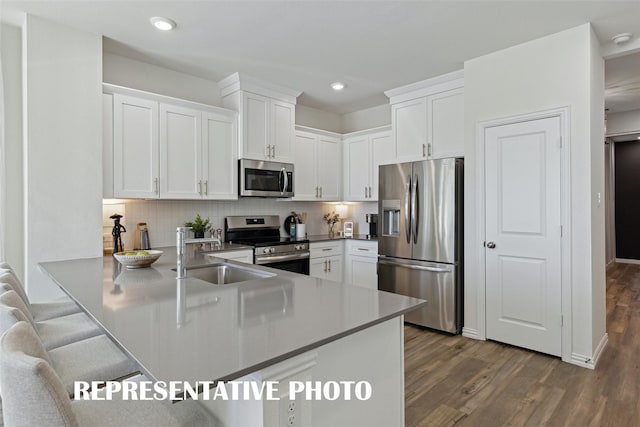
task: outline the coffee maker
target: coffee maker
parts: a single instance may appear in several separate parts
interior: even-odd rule
[[[366,221],[369,225],[369,232],[366,236],[367,239],[371,239],[377,237],[377,232],[378,214],[366,214]]]

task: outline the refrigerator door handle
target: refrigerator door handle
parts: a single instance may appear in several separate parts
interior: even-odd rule
[[[411,219],[412,227],[413,243],[417,245],[418,235],[419,219],[420,215],[419,208],[419,200],[418,175],[414,176],[413,184],[411,204]]]
[[[379,259],[377,264],[384,265],[388,265],[393,266],[415,270],[427,271],[437,273],[449,273],[453,271],[449,268],[435,267],[431,267],[423,266],[412,264],[398,263],[381,259]]]
[[[405,232],[407,243],[410,244],[411,242],[411,219],[410,214],[411,204],[412,194],[411,196],[412,184],[411,178],[410,174],[407,178],[405,193],[404,208],[405,224]]]

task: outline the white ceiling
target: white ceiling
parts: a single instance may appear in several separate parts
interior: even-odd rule
[[[305,92],[298,100],[301,104],[341,114],[386,103],[385,90],[460,69],[466,60],[591,21],[598,38],[606,44],[613,35],[626,31],[640,37],[640,1],[478,1],[161,1],[101,1],[87,0],[65,1],[21,1],[3,0],[0,6],[9,13],[17,9],[106,36],[105,50],[216,81],[236,71]],[[177,22],[177,29],[167,33],[158,32],[149,23],[150,16],[166,16]],[[344,81],[348,86],[343,92],[335,93],[328,86],[333,81]]]

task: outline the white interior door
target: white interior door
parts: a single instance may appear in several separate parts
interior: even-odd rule
[[[486,305],[487,338],[554,355],[561,356],[561,206],[560,202],[561,164],[560,118],[553,117],[486,129],[485,137]]]

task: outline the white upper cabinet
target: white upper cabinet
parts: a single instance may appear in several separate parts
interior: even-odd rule
[[[398,162],[405,162],[427,157],[427,103],[426,98],[420,98],[392,105],[392,131],[395,138],[397,149],[397,158]]]
[[[202,129],[203,150],[202,155],[202,198],[207,199],[238,199],[237,185],[238,175],[237,170],[238,166],[237,145],[237,124],[236,115],[225,114],[210,112],[203,112]]]
[[[265,160],[292,163],[294,158],[295,112],[296,99],[301,92],[258,81],[235,73],[219,82],[224,106],[240,113],[239,157],[257,160]]]
[[[199,198],[201,193],[202,159],[202,113],[198,110],[165,104],[160,104],[160,197],[166,199],[188,199]]]
[[[430,154],[432,158],[459,157],[464,157],[464,88],[458,88],[432,95],[427,97],[428,117],[427,123],[429,124],[428,144],[431,144]]]
[[[293,200],[312,201],[340,201],[341,182],[340,178],[341,152],[339,135],[332,136],[329,132],[300,127],[296,132],[294,146],[295,186],[295,195]]]
[[[105,110],[103,131],[105,159],[104,186],[104,197],[182,199],[237,199],[237,113],[228,110],[110,85],[104,85],[103,108],[113,110],[112,116]],[[107,157],[111,150],[113,154],[112,160]]]
[[[114,93],[113,112],[113,169],[114,197],[121,198],[157,198],[159,194],[159,150],[158,137],[159,127],[158,102]]]
[[[361,132],[345,136],[343,153],[344,167],[344,201],[376,201],[378,197],[378,166],[381,164],[396,163],[396,149],[394,141],[389,130],[382,131],[378,130],[371,133]]]
[[[449,157],[464,157],[464,81],[462,72],[456,72],[384,92],[390,99],[392,106],[392,134],[397,147],[397,161],[402,162]]]

